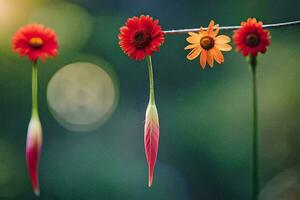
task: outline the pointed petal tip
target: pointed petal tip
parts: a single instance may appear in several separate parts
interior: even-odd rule
[[[148,187],[150,188],[152,186],[153,178],[153,170],[152,172],[149,168],[148,179]]]
[[[148,185],[149,188],[151,188],[152,184],[152,179],[149,178]]]
[[[40,192],[39,187],[35,188],[34,189],[34,193],[38,198],[40,196]]]

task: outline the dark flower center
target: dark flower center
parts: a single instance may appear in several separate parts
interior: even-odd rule
[[[255,47],[259,45],[260,39],[260,38],[257,33],[250,33],[246,36],[245,40],[245,44],[246,42],[247,46],[251,47]]]
[[[205,36],[201,38],[200,43],[201,47],[205,50],[209,50],[213,48],[214,47],[214,43],[215,43],[213,38],[209,36]]]
[[[29,40],[29,44],[32,48],[36,49],[40,49],[44,44],[44,41],[39,37],[34,37]]]
[[[151,39],[150,35],[148,34],[143,30],[140,30],[136,31],[133,35],[133,42],[136,48],[144,49],[142,48],[144,48],[150,43]]]

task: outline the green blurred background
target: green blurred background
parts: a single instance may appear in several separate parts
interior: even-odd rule
[[[11,52],[11,37],[19,27],[32,22],[42,23],[55,29],[58,34],[60,45],[59,56],[39,65],[40,86],[39,91],[40,114],[43,127],[44,139],[40,168],[41,199],[58,200],[128,199],[133,200],[149,199],[163,200],[167,199],[178,200],[249,200],[251,188],[250,176],[251,156],[251,95],[250,72],[245,60],[242,56],[234,51],[224,53],[226,63],[201,71],[198,61],[188,61],[185,57],[188,52],[182,49],[186,46],[185,35],[168,35],[160,53],[156,53],[153,58],[157,107],[159,112],[161,131],[159,151],[154,180],[154,185],[150,190],[147,186],[147,166],[144,153],[143,140],[143,122],[148,99],[148,77],[146,63],[131,60],[119,49],[117,36],[120,28],[128,18],[134,15],[147,14],[159,19],[163,29],[190,28],[208,25],[210,18],[221,25],[237,25],[248,17],[255,17],[267,24],[300,19],[300,0],[277,1],[265,0],[255,0],[249,1],[231,0],[225,1],[175,0],[72,0],[67,1],[57,0],[0,0],[0,126],[0,199],[35,199],[27,174],[25,162],[25,143],[31,108],[31,63],[25,58],[20,58]],[[271,29],[272,44],[265,55],[259,57],[259,110],[261,141],[260,145],[261,165],[262,199],[275,199],[295,200],[300,199],[300,181],[298,168],[300,161],[299,153],[300,131],[299,121],[300,113],[299,73],[300,69],[300,26]],[[79,61],[95,63],[110,75],[115,91],[111,111],[98,122],[100,126],[84,132],[64,128],[53,116],[47,101],[47,85],[56,72],[68,64]],[[223,34],[232,35],[232,31],[222,31]],[[289,172],[280,175],[283,171]]]

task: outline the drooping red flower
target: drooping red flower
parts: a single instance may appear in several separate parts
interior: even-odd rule
[[[40,193],[39,187],[38,170],[39,157],[40,157],[42,142],[42,127],[40,121],[38,117],[34,116],[35,117],[32,117],[29,124],[27,136],[26,151],[26,161],[29,174],[33,188],[34,192],[38,197]]]
[[[34,62],[39,58],[43,61],[45,61],[47,57],[53,57],[57,55],[58,45],[56,33],[51,29],[47,28],[40,24],[30,24],[20,28],[15,34],[12,39],[13,51],[17,53],[21,56],[28,56],[29,59]]]
[[[144,144],[146,157],[148,165],[148,186],[150,187],[152,186],[154,170],[157,158],[159,142],[159,120],[156,105],[154,104],[149,104],[146,111],[146,116],[144,130]]]
[[[137,60],[141,60],[148,56],[152,56],[154,52],[157,52],[164,41],[164,34],[161,28],[158,24],[160,20],[153,20],[153,18],[147,15],[147,16],[142,15],[139,17],[133,17],[128,19],[125,26],[120,27],[120,33],[118,36],[119,40],[119,44],[121,48],[124,52],[126,54],[131,58]]]
[[[234,31],[234,35],[233,36],[234,42],[237,48],[237,51],[242,52],[243,56],[247,56],[250,54],[253,56],[257,56],[258,52],[265,53],[267,49],[267,46],[271,45],[270,44],[270,33],[268,30],[264,30],[262,26],[263,24],[261,21],[257,22],[256,18],[248,18],[246,22],[241,22],[241,26],[243,26],[239,29]]]

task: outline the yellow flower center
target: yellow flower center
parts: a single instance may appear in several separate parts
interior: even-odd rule
[[[258,33],[250,33],[246,36],[245,40],[245,44],[246,42],[247,46],[251,47],[255,47],[259,45],[260,39],[258,35],[256,34]]]
[[[209,36],[205,36],[201,38],[200,43],[201,47],[205,50],[209,50],[213,48],[214,47],[214,43],[215,43],[213,38]]]
[[[42,39],[38,37],[34,37],[29,40],[29,45],[33,48],[38,49],[42,47],[44,43]]]

